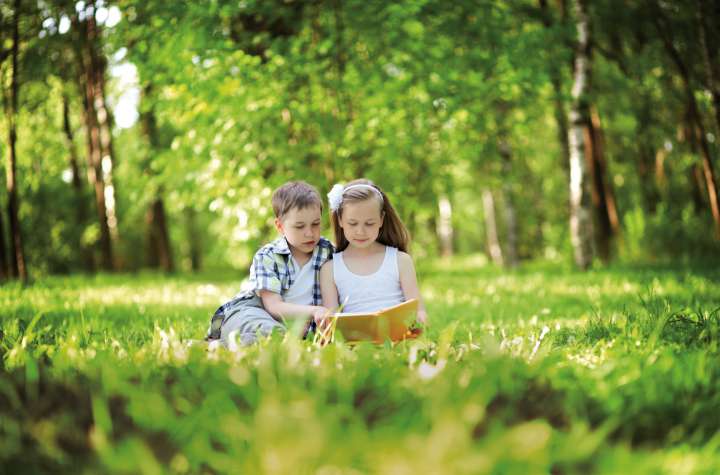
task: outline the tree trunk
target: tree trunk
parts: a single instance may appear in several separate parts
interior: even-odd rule
[[[197,228],[196,217],[196,211],[192,208],[189,207],[184,210],[187,233],[187,237],[189,245],[189,252],[191,267],[192,272],[199,272],[202,267],[202,249],[200,235]]]
[[[146,216],[146,221],[148,232],[148,264],[152,267],[158,267],[169,273],[174,272],[174,262],[170,242],[163,199],[158,196],[153,202]]]
[[[651,121],[651,107],[650,102],[647,96],[643,95],[642,100],[642,105],[638,113],[638,138],[637,142],[638,148],[638,156],[637,169],[644,210],[649,214],[654,215],[657,209],[657,205],[660,199],[659,185],[655,173],[655,150],[648,131]]]
[[[100,133],[93,103],[92,83],[85,73],[83,80],[83,84],[85,91],[84,103],[85,107],[84,114],[86,126],[88,153],[88,178],[94,192],[98,222],[100,230],[100,237],[101,265],[104,270],[109,271],[113,270],[114,266],[113,247],[109,230],[105,194],[105,186],[102,168],[102,160],[100,142]]]
[[[704,180],[702,168],[696,164],[691,167],[688,173],[688,178],[691,189],[691,196],[693,204],[693,209],[696,215],[706,212],[706,201],[703,194],[704,184]]]
[[[95,105],[96,85],[91,49],[96,47],[92,44],[87,21],[79,21],[77,14],[73,18],[73,25],[78,34],[79,43],[76,51],[79,67],[79,75],[78,82],[83,95],[83,114],[85,122],[87,143],[88,180],[94,192],[97,217],[100,233],[99,242],[101,258],[100,263],[103,270],[110,271],[114,270],[114,257],[106,203],[106,189],[102,164],[102,157],[101,132]]]
[[[437,233],[439,238],[441,251],[441,256],[446,257],[452,256],[454,252],[453,247],[453,234],[454,236],[452,221],[452,204],[446,195],[441,195],[438,202],[439,210],[439,219],[437,223]]]
[[[104,175],[106,201],[108,220],[108,226],[113,244],[117,244],[120,239],[120,233],[118,229],[117,210],[117,195],[113,181],[113,171],[115,167],[115,154],[112,143],[112,115],[105,96],[105,74],[107,65],[104,57],[100,55],[100,39],[94,17],[89,17],[88,26],[91,30],[91,44],[95,45],[89,50],[93,62],[93,66],[95,86],[93,90],[95,94],[95,102],[97,109],[98,125],[100,129],[100,145],[102,152],[102,167]]]
[[[702,158],[703,172],[712,214],[715,225],[715,232],[716,238],[720,240],[720,196],[718,196],[717,182],[704,127],[696,107],[691,113],[691,120],[694,120],[693,138],[699,146]],[[694,103],[694,96],[691,101]],[[695,103],[690,105],[695,107]]]
[[[11,271],[9,265],[7,254],[7,247],[5,235],[5,229],[4,220],[0,211],[0,279],[3,280],[8,279],[11,275]]]
[[[696,163],[692,165],[688,171],[687,177],[690,188],[690,194],[693,206],[693,210],[696,215],[700,215],[706,212],[709,204],[705,192],[705,182],[701,165]],[[681,136],[685,142],[689,145],[690,151],[694,156],[699,153],[697,142],[694,137],[693,126],[688,115],[685,116],[685,127],[678,127],[681,131]]]
[[[654,24],[669,57],[674,62],[683,82],[691,140],[698,144],[702,160],[703,170],[712,216],[714,221],[716,238],[720,240],[720,197],[718,193],[716,178],[706,132],[695,97],[690,76],[690,70],[683,60],[682,56],[673,42],[673,33],[666,18],[659,5],[655,5],[655,10],[653,18]]]
[[[497,225],[495,214],[495,210],[494,199],[492,193],[489,189],[484,189],[482,193],[483,206],[485,218],[486,232],[488,249],[492,262],[497,265],[500,266],[504,265],[502,249],[498,238]]]
[[[112,115],[106,100],[105,89],[105,77],[107,66],[106,61],[102,53],[101,38],[99,29],[95,20],[96,3],[92,0],[88,5],[90,13],[86,17],[86,23],[88,35],[88,55],[90,63],[90,77],[92,78],[95,109],[97,115],[101,152],[101,166],[105,188],[107,223],[113,247],[119,243],[119,234],[116,207],[117,203],[115,189],[112,179],[115,159],[112,143]],[[117,268],[119,263],[114,260],[113,267]]]
[[[499,146],[500,153],[502,160],[503,178],[502,195],[502,200],[504,208],[507,234],[506,259],[505,260],[506,265],[513,268],[517,266],[518,262],[518,226],[513,194],[510,184],[513,181],[511,177],[512,159],[512,154],[509,144],[503,139]]]
[[[17,164],[16,145],[17,137],[16,122],[18,110],[18,96],[19,92],[18,73],[20,0],[15,0],[13,16],[13,39],[11,53],[12,66],[10,92],[10,103],[7,109],[7,117],[9,141],[9,151],[6,175],[8,198],[8,209],[10,232],[12,274],[24,282],[28,280],[23,249],[23,242],[19,219],[19,199],[17,191]]]
[[[696,20],[702,54],[708,89],[710,91],[715,114],[714,116],[717,130],[720,134],[720,77],[720,67],[717,60],[717,52],[718,44],[709,45],[708,33],[710,30],[706,22],[709,18],[712,24],[713,19],[720,19],[720,8],[715,2],[715,15],[711,13],[707,0],[698,0],[699,7],[696,11]]]
[[[592,246],[591,242],[592,228],[590,209],[590,197],[588,191],[588,182],[584,156],[584,127],[588,122],[588,109],[585,99],[590,72],[589,37],[588,21],[584,0],[573,0],[574,8],[576,15],[576,23],[578,38],[574,55],[574,63],[572,96],[573,100],[569,113],[569,131],[568,140],[570,148],[570,224],[571,240],[574,250],[574,259],[577,266],[582,269],[588,269],[592,261]]]
[[[605,157],[605,144],[603,130],[601,125],[599,116],[595,108],[593,108],[591,116],[594,130],[595,142],[594,150],[597,152],[596,162],[603,178],[602,182],[604,187],[607,212],[613,234],[616,235],[620,232],[620,223],[617,208],[617,203],[612,182]]]
[[[161,267],[165,272],[172,273],[175,269],[172,248],[170,242],[167,220],[163,198],[163,188],[159,186],[146,216],[146,221],[148,238],[147,249],[148,265],[152,267]],[[165,145],[161,143],[157,128],[157,122],[153,108],[149,107],[141,116],[142,126],[148,142],[150,155],[147,159],[146,170],[151,170],[150,162],[157,151]],[[152,85],[147,85],[143,91],[143,97],[149,100],[152,94]]]
[[[69,162],[72,174],[72,186],[74,191],[74,195],[76,219],[76,225],[80,232],[76,244],[81,253],[81,257],[85,270],[89,272],[93,272],[95,268],[92,253],[82,242],[82,230],[86,224],[88,216],[87,204],[85,198],[80,172],[79,162],[74,141],[74,136],[70,122],[69,105],[69,100],[66,94],[63,93],[62,99],[63,103],[63,127],[66,145],[69,155]]]
[[[657,186],[663,196],[663,199],[666,199],[669,190],[668,173],[666,169],[665,161],[669,152],[662,146],[656,151],[655,156],[654,171],[655,169],[655,178]]]
[[[614,193],[607,179],[607,175],[601,127],[599,116],[595,107],[591,106],[589,121],[586,125],[585,136],[585,155],[592,182],[591,191],[592,202],[595,212],[595,240],[599,256],[606,263],[610,260],[612,239],[619,229],[619,222],[615,205]]]

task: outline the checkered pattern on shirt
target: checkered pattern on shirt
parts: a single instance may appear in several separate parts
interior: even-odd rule
[[[286,238],[282,237],[266,245],[256,252],[250,270],[250,280],[252,287],[248,290],[240,293],[235,297],[218,308],[211,319],[210,327],[206,338],[210,340],[220,338],[220,329],[225,319],[225,312],[240,301],[249,300],[259,295],[261,290],[265,290],[284,295],[294,282],[296,269],[291,263],[291,252]],[[323,264],[332,257],[334,249],[330,241],[321,237],[319,243],[315,248],[311,257],[311,262],[314,272],[313,297],[312,305],[318,305],[322,302],[319,279],[319,271]],[[314,327],[314,323],[311,318],[305,332]]]
[[[250,281],[252,288],[247,292],[250,298],[254,294],[259,296],[261,290],[265,290],[284,295],[295,281],[297,269],[291,263],[291,252],[286,238],[282,237],[264,246],[255,254],[250,270]],[[319,276],[320,268],[327,260],[331,259],[334,249],[330,241],[321,237],[319,243],[315,248],[311,257],[311,262],[314,272],[313,299],[312,305],[319,305],[322,301],[320,289]]]

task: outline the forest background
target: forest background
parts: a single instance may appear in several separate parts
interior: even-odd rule
[[[521,474],[720,473],[720,269],[720,209],[717,171],[720,152],[720,3],[709,0],[427,0],[381,1],[337,0],[139,1],[0,0],[0,160],[0,473],[517,473]],[[384,188],[413,235],[412,251],[430,322],[420,338],[392,345],[344,345],[341,334],[330,346],[279,335],[249,347],[210,348],[202,341],[212,311],[238,291],[254,250],[273,237],[271,191],[286,180],[305,179],[325,194],[332,185],[364,175]]]
[[[407,2],[325,1],[199,1],[195,2],[4,0],[0,4],[0,71],[4,117],[0,124],[4,192],[0,196],[0,271],[4,277],[39,277],[47,274],[160,268],[166,271],[246,266],[256,246],[272,238],[271,189],[290,179],[306,179],[325,193],[334,184],[364,175],[386,190],[413,234],[416,257],[482,253],[496,263],[512,266],[524,259],[549,259],[585,268],[600,262],[704,258],[717,254],[720,232],[717,167],[720,118],[720,4],[708,1],[418,1]]]

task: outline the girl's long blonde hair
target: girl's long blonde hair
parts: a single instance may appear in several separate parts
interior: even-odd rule
[[[384,192],[370,180],[364,179],[357,179],[345,185],[345,190],[342,196],[342,201],[338,209],[331,212],[331,220],[335,238],[337,253],[345,250],[350,243],[345,237],[340,222],[344,204],[372,199],[376,200],[381,208],[381,214],[384,218],[377,241],[387,246],[395,247],[401,251],[408,252],[410,237],[407,229],[400,219]],[[351,189],[346,189],[352,186],[362,184],[374,188],[378,193],[367,187],[355,187]]]

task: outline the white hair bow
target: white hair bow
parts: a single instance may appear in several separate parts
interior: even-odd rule
[[[329,206],[331,211],[337,211],[340,207],[342,203],[343,196],[344,190],[344,186],[340,184],[335,184],[327,195],[328,199]]]

